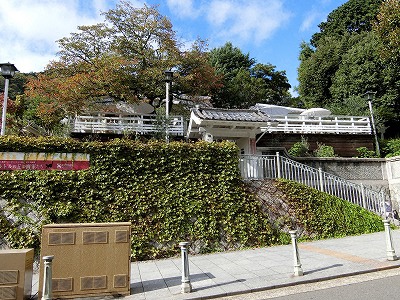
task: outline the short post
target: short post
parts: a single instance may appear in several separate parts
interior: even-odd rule
[[[303,276],[303,271],[301,265],[298,248],[297,243],[297,230],[292,230],[288,232],[290,233],[293,247],[294,261],[294,276]]]
[[[181,293],[190,293],[192,290],[192,288],[190,280],[189,267],[188,252],[188,248],[189,242],[180,242],[179,245],[181,249],[182,263],[182,270],[181,289]]]
[[[55,256],[45,256],[43,257],[44,263],[44,270],[43,287],[42,296],[41,300],[51,300],[52,298],[52,261],[54,257]]]
[[[390,225],[390,221],[385,219],[383,221],[385,229],[386,245],[387,260],[392,261],[397,260],[398,258],[395,253],[395,251],[393,247],[391,232]]]

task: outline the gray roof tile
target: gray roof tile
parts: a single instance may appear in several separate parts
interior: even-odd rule
[[[222,109],[200,108],[196,108],[192,111],[200,118],[206,120],[234,121],[260,122],[266,122],[271,121],[271,118],[261,112],[256,110],[244,109]]]

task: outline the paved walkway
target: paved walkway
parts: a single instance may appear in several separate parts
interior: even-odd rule
[[[240,251],[219,253],[206,255],[189,256],[190,266],[190,277],[193,289],[192,293],[186,294],[180,294],[181,272],[181,262],[180,258],[167,259],[132,263],[131,278],[131,295],[122,299],[127,300],[152,300],[207,299],[252,292],[330,279],[392,268],[400,267],[400,260],[392,261],[387,260],[386,251],[385,232],[381,232],[372,234],[311,242],[299,243],[299,250],[304,276],[297,277],[293,276],[293,251],[291,245],[269,247]],[[400,257],[400,230],[396,230],[392,233],[394,249]]]

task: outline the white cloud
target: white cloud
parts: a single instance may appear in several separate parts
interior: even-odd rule
[[[191,18],[195,18],[199,15],[200,11],[196,10],[194,6],[193,0],[167,0],[167,4],[170,10],[172,11],[178,16],[182,18],[190,17]]]
[[[76,32],[79,25],[89,25],[101,22],[103,18],[98,11],[94,14],[80,11],[80,4],[79,0],[7,0],[5,1],[0,1],[0,26],[2,34],[2,47],[0,47],[0,62],[12,62],[21,72],[42,71],[49,61],[55,58],[55,55],[58,50],[56,40],[69,35],[72,32]],[[80,0],[85,1],[85,6],[94,9],[107,8],[107,0]]]
[[[284,9],[282,0],[273,0],[265,1],[249,0],[245,1],[239,0],[214,0],[209,4],[207,19],[221,38],[225,40],[238,40],[243,43],[246,42],[253,42],[258,44],[270,38],[282,25],[286,23],[292,15]]]
[[[315,11],[310,11],[305,17],[302,22],[299,30],[301,31],[299,32],[305,32],[309,30],[315,26],[316,20],[320,18],[320,14]]]

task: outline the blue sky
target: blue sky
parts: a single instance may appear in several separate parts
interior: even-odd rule
[[[140,7],[145,3],[149,5],[159,5],[159,11],[170,19],[179,38],[185,45],[189,45],[198,37],[209,41],[209,49],[222,46],[229,41],[260,63],[269,63],[276,66],[276,70],[285,71],[292,87],[297,86],[297,69],[299,65],[298,57],[301,42],[310,40],[312,34],[318,31],[318,24],[326,20],[327,15],[347,1],[343,0],[163,0],[130,0],[135,6]],[[112,0],[0,0],[0,62],[12,62],[21,72],[42,71],[50,60],[56,59],[56,54],[58,50],[56,40],[77,31],[77,26],[95,24],[104,20],[100,13],[114,7],[118,1]]]

